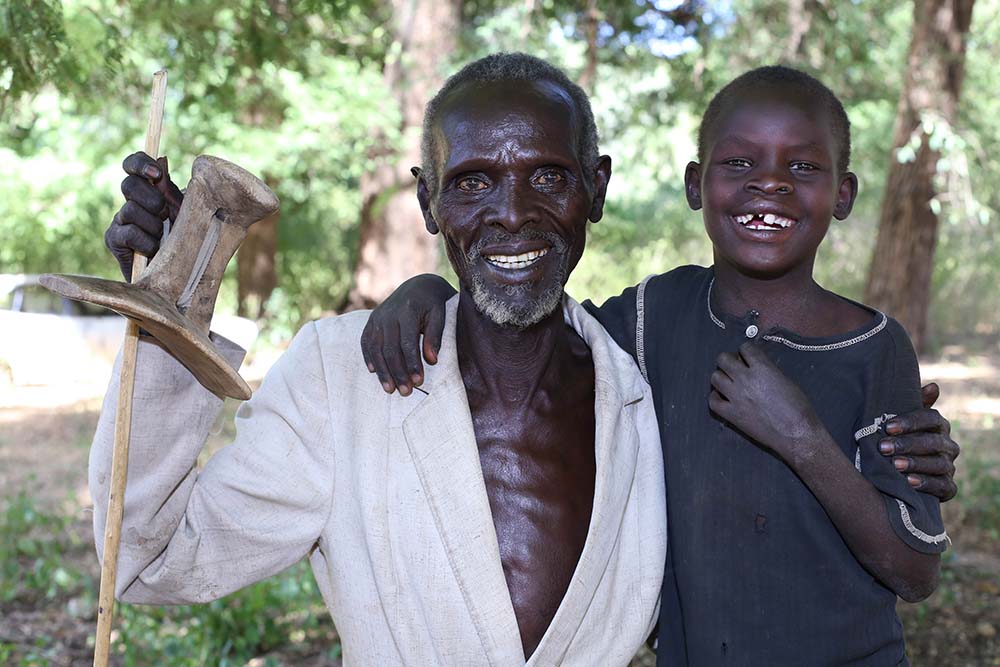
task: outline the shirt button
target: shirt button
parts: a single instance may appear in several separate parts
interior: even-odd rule
[[[750,324],[746,329],[745,334],[747,338],[754,338],[758,334],[759,330],[756,325]]]

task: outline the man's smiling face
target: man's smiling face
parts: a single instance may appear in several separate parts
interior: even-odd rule
[[[566,280],[584,252],[587,220],[599,221],[610,168],[610,158],[600,159],[591,182],[587,182],[578,152],[579,117],[569,96],[557,85],[541,81],[466,85],[454,92],[441,107],[435,125],[439,181],[433,194],[421,179],[418,192],[429,230],[442,232],[448,255],[464,290],[470,294],[478,309],[498,324],[523,327],[536,323],[559,306]]]

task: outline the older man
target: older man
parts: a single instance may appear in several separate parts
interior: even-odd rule
[[[633,361],[562,288],[584,250],[587,222],[600,220],[612,161],[598,154],[593,117],[586,96],[557,69],[531,57],[516,55],[471,64],[476,76],[456,75],[429,107],[426,128],[433,151],[418,174],[418,196],[429,232],[441,234],[462,288],[451,301],[439,361],[412,396],[387,395],[370,378],[358,344],[368,314],[355,313],[306,325],[237,418],[237,438],[198,472],[193,466],[221,403],[153,342],[141,343],[117,594],[124,600],[143,603],[205,602],[278,572],[307,556],[343,642],[345,664],[481,665],[626,665],[655,624],[666,544],[662,464],[652,399]],[[118,257],[155,245],[161,212],[180,199],[161,165],[141,154],[127,158],[126,203],[105,238]],[[111,386],[93,447],[90,476],[97,534],[103,533],[117,388]],[[234,364],[242,352],[229,348]]]

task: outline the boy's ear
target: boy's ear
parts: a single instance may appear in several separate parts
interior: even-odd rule
[[[593,178],[593,198],[590,212],[588,218],[591,222],[595,223],[599,222],[602,218],[608,184],[612,173],[612,162],[609,156],[605,155],[600,157]]]
[[[687,164],[684,177],[686,198],[690,208],[696,211],[702,209],[701,180],[701,167],[698,162],[692,161]]]
[[[422,170],[418,167],[412,167],[410,171],[417,180],[417,196],[427,231],[432,234],[438,234],[439,228],[431,210],[431,194]]]
[[[859,183],[857,176],[852,172],[845,172],[841,178],[837,194],[837,200],[834,209],[834,217],[838,220],[843,220],[847,218],[851,212],[858,193]]]

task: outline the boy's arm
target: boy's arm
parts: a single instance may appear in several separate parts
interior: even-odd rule
[[[457,292],[446,280],[434,274],[421,274],[405,281],[371,313],[361,339],[362,353],[370,372],[376,373],[385,391],[391,393],[398,389],[401,395],[408,395],[423,382],[423,367],[420,354],[430,364],[436,363],[445,321],[445,303]],[[645,282],[629,288],[620,295],[607,300],[602,306],[598,307],[588,300],[582,304],[604,327],[624,350],[637,357],[637,295]],[[419,339],[423,335],[422,347]]]
[[[422,274],[406,280],[388,297],[371,312],[361,338],[362,354],[369,371],[377,374],[384,390],[391,395],[397,388],[402,396],[410,395],[413,388],[421,385],[424,377],[419,336],[423,335],[422,353],[428,364],[436,364],[445,322],[445,304],[457,291],[443,278],[434,274]]]
[[[315,325],[306,326],[271,370],[260,389],[237,411],[237,441],[219,450],[199,473],[195,462],[223,403],[195,380],[191,373],[151,340],[140,340],[130,443],[130,457],[115,596],[128,602],[176,604],[206,602],[276,573],[299,561],[313,547],[330,513],[333,480],[328,398]],[[89,480],[95,506],[94,525],[98,554],[102,557],[118,380],[112,380],[90,454]],[[237,364],[243,351],[216,338],[229,360]]]
[[[904,539],[890,520],[891,505],[901,501],[884,494],[848,459],[823,425],[804,393],[775,366],[758,344],[748,343],[741,347],[738,354],[725,353],[719,357],[719,367],[712,376],[713,390],[708,400],[714,412],[781,457],[798,475],[820,502],[856,558],[872,575],[904,600],[912,602],[924,599],[936,589],[939,567],[939,554],[944,548],[943,540],[926,544]],[[903,490],[918,495],[902,481]],[[914,501],[914,509],[922,505],[922,500]]]

